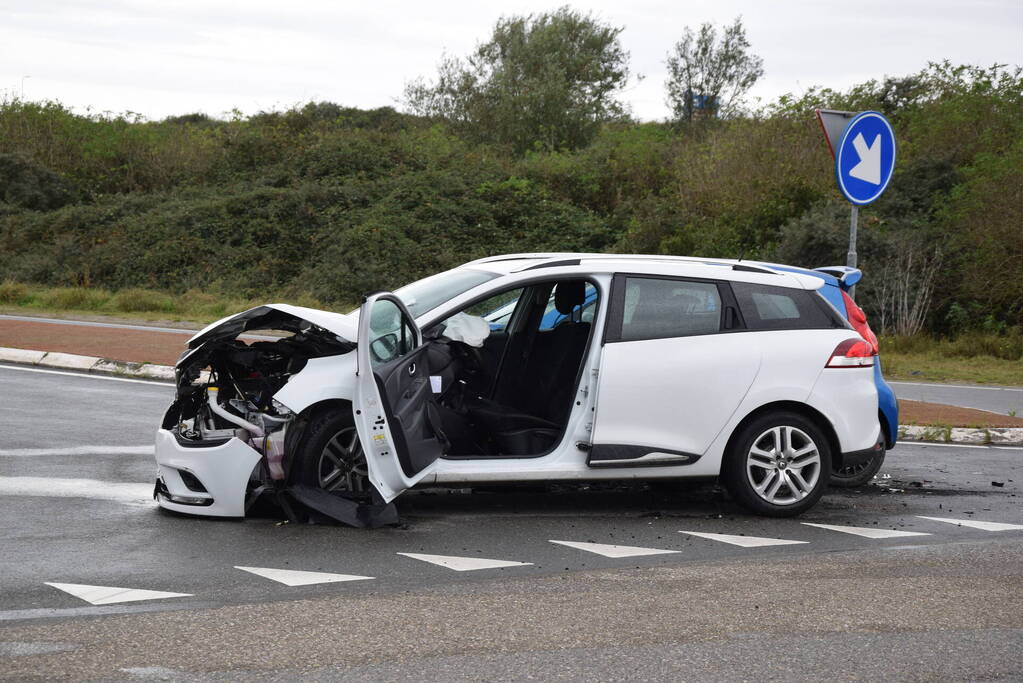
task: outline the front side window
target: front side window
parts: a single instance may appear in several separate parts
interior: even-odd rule
[[[415,348],[415,334],[410,323],[396,303],[387,299],[380,299],[374,302],[370,314],[369,345],[371,362],[374,368],[406,355]]]
[[[641,277],[627,277],[625,281],[620,341],[627,341],[714,333],[721,330],[722,305],[720,292],[717,283]]]

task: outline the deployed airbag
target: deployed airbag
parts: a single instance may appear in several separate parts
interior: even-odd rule
[[[472,347],[481,348],[491,331],[489,323],[483,318],[462,313],[458,313],[447,320],[445,326],[443,336],[451,341],[460,342]]]

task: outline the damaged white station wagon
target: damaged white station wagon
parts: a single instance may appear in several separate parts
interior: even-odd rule
[[[346,315],[280,304],[261,306],[214,323],[194,336],[177,365],[177,394],[156,437],[156,497],[162,508],[199,515],[242,516],[257,498],[268,495],[291,514],[297,505],[354,525],[373,526],[397,519],[390,501],[416,485],[536,481],[720,478],[737,502],[753,512],[775,516],[797,515],[818,502],[833,470],[868,458],[884,447],[872,368],[875,351],[817,291],[823,280],[757,263],[675,257],[584,254],[522,254],[481,259],[390,292],[369,295],[358,312]],[[238,338],[263,330],[278,335],[247,342]]]

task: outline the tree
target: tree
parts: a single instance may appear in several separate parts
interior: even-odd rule
[[[687,26],[682,38],[668,54],[666,62],[669,72],[666,82],[668,103],[676,121],[690,121],[696,116],[702,114],[716,117],[733,115],[740,109],[745,95],[763,74],[763,60],[750,52],[741,17],[737,17],[732,25],[725,28],[719,43],[715,26],[705,22],[696,34]]]
[[[551,13],[503,18],[497,22],[490,40],[477,46],[474,52],[464,59],[444,57],[439,66],[436,82],[428,83],[421,78],[406,85],[404,103],[415,114],[445,118],[466,134],[480,141],[509,145],[518,152],[537,147],[550,150],[577,148],[591,142],[601,123],[626,117],[626,107],[614,97],[629,81],[628,56],[617,38],[623,29],[603,24],[591,16],[563,7]]]

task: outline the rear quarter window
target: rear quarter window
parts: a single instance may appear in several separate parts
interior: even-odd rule
[[[815,291],[740,282],[733,282],[732,287],[748,330],[817,329],[845,328],[849,325],[829,307]]]

